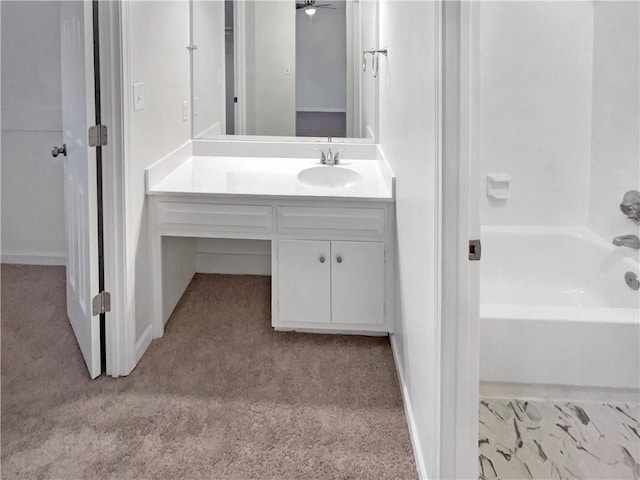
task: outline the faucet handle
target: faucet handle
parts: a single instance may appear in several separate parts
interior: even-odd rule
[[[630,219],[636,222],[636,223],[640,223],[640,192],[634,190],[630,190],[624,194],[623,199],[620,205],[620,210]]]
[[[325,149],[318,148],[313,149],[321,152],[321,156],[320,160],[321,164],[327,164],[327,156],[324,150]]]
[[[334,163],[339,163],[339,155],[340,153],[345,151],[347,149],[340,149],[335,152],[333,156]]]

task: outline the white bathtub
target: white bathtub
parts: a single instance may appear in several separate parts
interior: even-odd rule
[[[623,280],[626,271],[639,272],[637,253],[608,244],[588,229],[568,229],[533,227],[484,227],[482,233],[482,242],[480,330],[480,381],[498,382],[571,385],[585,387],[640,388],[640,292],[631,290]]]

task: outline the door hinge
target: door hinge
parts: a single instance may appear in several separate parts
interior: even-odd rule
[[[95,125],[88,128],[88,138],[89,146],[92,147],[104,146],[107,145],[107,125]]]
[[[94,316],[102,314],[110,311],[110,293],[103,291],[96,295],[92,300],[92,315]]]
[[[469,240],[468,257],[470,261],[479,261],[481,258],[481,242],[479,239]]]

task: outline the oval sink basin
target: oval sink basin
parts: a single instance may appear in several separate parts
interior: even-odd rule
[[[298,179],[303,183],[307,185],[321,187],[344,187],[353,185],[359,182],[362,178],[358,172],[347,168],[335,166],[319,166],[305,169],[298,173]]]

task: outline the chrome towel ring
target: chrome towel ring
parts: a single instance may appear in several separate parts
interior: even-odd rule
[[[386,58],[388,51],[387,47],[382,48],[384,49],[379,49],[374,51],[373,56],[373,78],[377,78],[379,71],[379,55],[383,54]]]
[[[364,50],[362,53],[362,71],[366,73],[367,67],[367,59],[366,57],[369,53],[372,57],[372,73],[374,78],[377,78],[379,71],[379,55],[384,55],[385,57],[388,55],[388,51],[387,47],[380,49],[376,49]]]
[[[371,53],[372,57],[375,57],[375,53],[376,51],[375,49],[371,49],[369,50],[364,50],[362,54],[362,71],[365,72],[366,72],[367,63],[366,59],[366,55]]]

